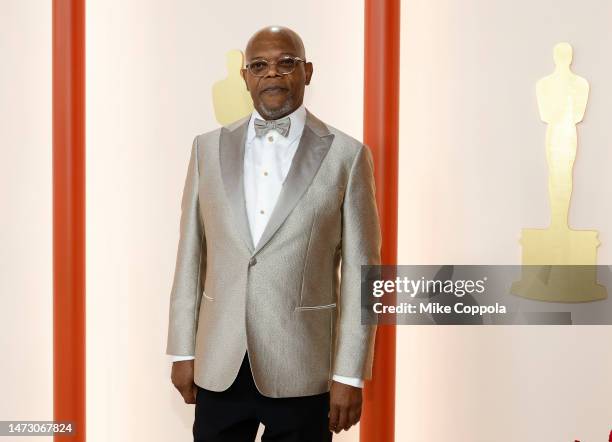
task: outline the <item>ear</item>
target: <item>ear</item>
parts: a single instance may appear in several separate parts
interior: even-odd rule
[[[308,62],[304,64],[305,74],[305,84],[308,85],[310,84],[311,79],[313,72],[313,66],[311,62]]]
[[[246,78],[247,72],[248,71],[244,68],[241,68],[240,70],[240,74],[244,81],[247,91],[251,91],[249,89],[248,83]]]

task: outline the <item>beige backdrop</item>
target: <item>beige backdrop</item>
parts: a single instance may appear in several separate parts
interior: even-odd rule
[[[2,358],[0,366],[0,420],[52,420],[52,257],[51,116],[51,2],[39,0],[1,0],[0,5],[0,172],[0,351]],[[19,437],[20,442],[37,442],[50,441],[51,437]]]
[[[169,383],[169,362],[163,354],[167,319],[167,303],[178,238],[179,199],[192,136],[214,127],[209,86],[224,75],[223,52],[243,45],[251,31],[270,22],[289,24],[304,36],[309,57],[316,63],[307,105],[325,120],[357,136],[361,136],[363,2],[231,2],[91,1],[87,4],[88,254],[88,425],[90,441],[189,440],[194,408],[184,405]],[[521,227],[543,227],[548,221],[543,125],[538,119],[534,91],[535,81],[552,70],[552,44],[565,39],[575,46],[575,71],[591,82],[591,96],[584,122],[580,124],[571,225],[601,231],[600,263],[612,264],[611,175],[605,172],[612,157],[607,120],[612,101],[611,33],[609,23],[612,5],[603,0],[568,1],[404,0],[402,10],[402,52],[399,253],[401,263],[518,263],[520,252],[517,241]],[[610,428],[612,387],[609,327],[403,327],[398,328],[397,441],[424,441],[605,441]],[[51,292],[51,101],[50,2],[3,0],[0,18],[3,67],[0,71],[0,126],[3,136],[1,168],[2,238],[0,296],[3,404],[0,408],[1,419],[50,419],[52,415]],[[357,441],[356,430],[337,440]]]
[[[553,71],[552,48],[559,41],[569,41],[574,47],[574,71],[591,82],[591,95],[583,123],[578,126],[579,145],[574,172],[574,194],[570,217],[571,227],[600,230],[600,264],[612,264],[612,174],[608,173],[612,158],[612,144],[609,120],[612,107],[612,27],[612,3],[604,0],[526,0],[504,1],[476,0],[403,0],[401,55],[402,53],[399,219],[399,262],[407,264],[518,264],[521,256],[517,239],[522,227],[544,228],[549,221],[547,174],[544,139],[546,125],[539,120],[534,82]],[[612,355],[610,351],[612,328],[588,326],[459,327],[451,326],[436,327],[398,327],[397,394],[397,440],[415,442],[510,442],[606,441],[612,426]]]

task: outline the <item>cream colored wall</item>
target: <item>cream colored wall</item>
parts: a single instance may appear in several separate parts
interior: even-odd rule
[[[362,130],[363,3],[346,0],[227,2],[137,0],[92,0],[87,3],[87,195],[88,385],[87,411],[89,442],[112,442],[190,440],[194,406],[186,406],[170,382],[170,363],[165,351],[169,293],[176,254],[181,195],[192,138],[197,134],[215,128],[211,96],[212,84],[225,76],[225,51],[243,47],[252,32],[268,24],[283,24],[295,29],[305,40],[307,56],[315,64],[312,85],[307,88],[307,106],[323,120],[360,138]],[[338,441],[358,441],[357,430],[353,430]]]
[[[522,227],[544,228],[549,220],[547,193],[547,169],[544,147],[545,124],[539,121],[534,82],[553,71],[552,46],[562,40],[574,45],[574,71],[591,82],[591,94],[584,121],[578,126],[579,146],[574,172],[574,191],[570,216],[571,227],[600,230],[599,263],[612,264],[612,175],[607,171],[612,159],[609,118],[612,103],[612,29],[609,25],[612,9],[609,1],[526,0],[506,1],[474,0],[405,0],[402,4],[399,226],[399,263],[406,264],[519,264],[521,256],[517,240]],[[612,379],[611,328],[590,326],[432,327],[400,326],[398,332],[396,440],[416,442],[454,441],[458,442],[563,441],[604,441],[612,428]]]
[[[87,11],[88,48],[88,428],[90,441],[189,440],[192,408],[183,405],[168,383],[169,366],[164,354],[167,299],[178,231],[178,199],[192,135],[215,126],[210,105],[210,84],[223,75],[223,47],[210,45],[208,37],[221,34],[229,47],[241,47],[251,30],[268,23],[261,3],[207,5],[199,2],[89,2]],[[400,263],[518,263],[517,235],[521,228],[544,226],[547,221],[544,128],[538,119],[533,88],[536,80],[551,71],[550,48],[563,39],[575,45],[575,71],[591,81],[591,96],[584,122],[580,126],[571,221],[576,228],[595,228],[601,232],[600,263],[612,261],[610,177],[604,170],[611,158],[607,119],[612,97],[609,20],[611,7],[607,1],[564,1],[514,2],[405,0],[402,11],[401,155],[399,257]],[[612,418],[609,405],[612,389],[609,327],[424,328],[398,327],[397,440],[424,441],[606,440]],[[2,419],[52,418],[51,181],[51,101],[50,2],[6,1],[1,4],[2,50],[0,125],[4,141],[1,151],[3,213],[0,312],[2,324],[3,388]],[[308,97],[311,108],[327,121],[358,136],[361,132],[362,8],[346,1],[330,4],[322,15],[310,4],[292,4],[274,13],[275,21],[293,26],[305,37],[309,56],[318,63]],[[345,77],[333,64],[334,50],[356,60],[354,72]],[[228,27],[228,13],[241,10],[236,24]],[[356,431],[338,440],[357,440]],[[342,32],[333,30],[339,16]]]
[[[38,1],[2,0],[0,7],[0,53],[2,64],[0,71],[0,132],[2,139],[0,150],[0,264],[0,351],[3,360],[0,366],[0,389],[2,396],[0,403],[0,420],[52,420],[52,270],[51,103],[51,1]],[[19,437],[22,442],[51,440],[51,437]]]

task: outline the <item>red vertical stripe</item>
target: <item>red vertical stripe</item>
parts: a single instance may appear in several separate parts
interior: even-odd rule
[[[52,68],[53,192],[53,318],[54,420],[74,421],[77,434],[69,439],[75,442],[85,442],[85,117],[85,0],[52,0]],[[69,437],[55,436],[55,440],[67,440]]]
[[[399,90],[400,0],[365,0],[364,109],[364,142],[371,147],[374,155],[378,205],[383,239],[382,252],[382,264],[397,264],[397,206],[398,184]],[[364,394],[364,407],[361,423],[360,438],[361,442],[393,442],[395,422],[395,379],[396,333],[395,326],[379,326],[377,333],[374,364],[372,381],[366,383]]]

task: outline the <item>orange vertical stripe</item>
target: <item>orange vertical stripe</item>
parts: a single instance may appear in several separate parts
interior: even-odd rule
[[[400,24],[400,0],[365,0],[364,109],[364,142],[371,147],[374,156],[378,207],[380,216],[383,241],[381,258],[383,264],[397,264],[398,143],[399,133],[399,64]],[[395,326],[378,326],[372,381],[366,382],[364,394],[364,406],[360,428],[360,442],[393,442],[395,422],[395,378],[396,336]]]
[[[85,441],[85,242],[85,0],[52,0],[52,99],[53,223],[53,341],[54,419],[74,422],[77,437],[55,436],[54,440]]]

